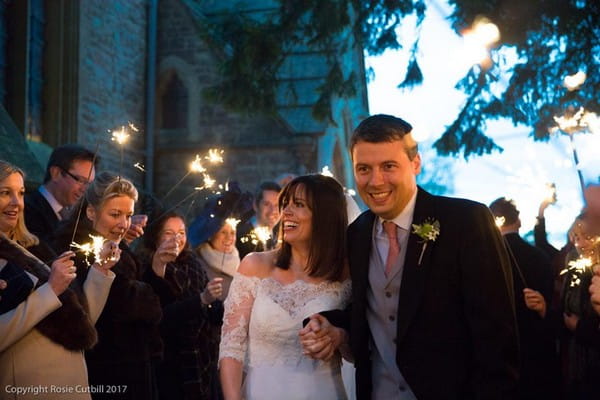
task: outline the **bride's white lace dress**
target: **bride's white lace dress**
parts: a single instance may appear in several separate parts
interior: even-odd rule
[[[350,281],[340,282],[325,282],[314,284],[300,280],[284,285],[272,278],[261,279],[247,276],[237,273],[234,277],[225,305],[225,309],[219,359],[229,357],[244,363],[246,374],[242,390],[244,398],[248,400],[289,399],[317,399],[321,400],[347,399],[340,372],[341,360],[338,354],[328,362],[314,360],[304,355],[298,334],[302,327],[303,319],[320,311],[346,308],[352,291]]]

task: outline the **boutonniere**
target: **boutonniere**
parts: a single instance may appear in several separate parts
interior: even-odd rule
[[[440,232],[440,224],[438,220],[427,218],[424,223],[418,224],[412,224],[413,232],[415,234],[421,238],[423,244],[418,263],[419,267],[421,265],[422,259],[428,243],[435,241]]]

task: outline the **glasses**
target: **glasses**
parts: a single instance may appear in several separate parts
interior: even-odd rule
[[[74,181],[80,185],[85,186],[89,185],[91,183],[87,179],[73,174],[66,170],[61,168],[62,172],[67,175],[71,177]]]

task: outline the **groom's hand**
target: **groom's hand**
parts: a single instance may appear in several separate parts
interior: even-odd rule
[[[306,325],[299,333],[300,341],[303,347],[304,354],[312,358],[327,361],[331,359],[340,346],[346,339],[346,335],[345,331],[332,325],[326,318],[319,314],[315,314],[310,317],[309,321]]]

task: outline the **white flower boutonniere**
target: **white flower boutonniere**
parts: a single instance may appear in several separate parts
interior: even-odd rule
[[[418,262],[419,267],[421,264],[423,255],[426,249],[428,243],[429,241],[434,242],[440,233],[440,224],[438,220],[428,218],[421,224],[412,224],[413,232],[415,234],[421,238],[423,245]]]

